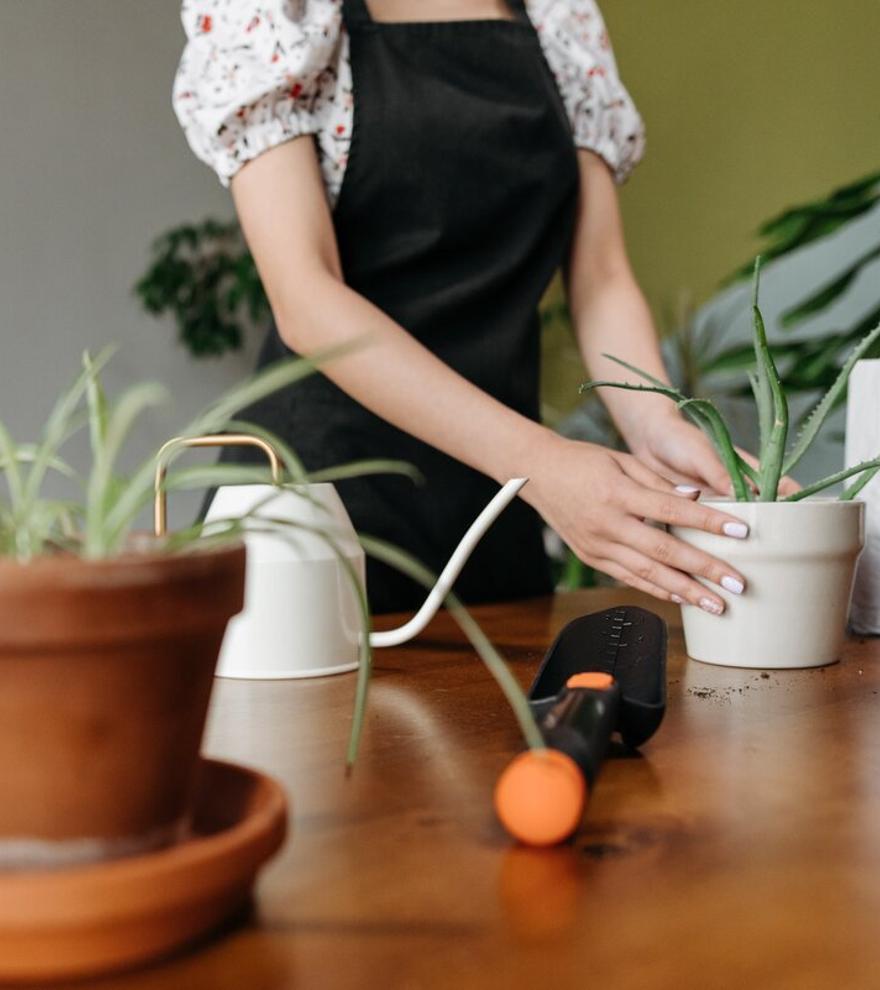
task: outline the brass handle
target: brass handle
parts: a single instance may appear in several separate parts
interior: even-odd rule
[[[164,485],[171,452],[180,447],[253,446],[258,447],[267,455],[271,468],[273,485],[279,486],[282,481],[282,471],[280,458],[272,445],[261,438],[247,434],[221,434],[192,437],[179,437],[169,440],[161,447],[156,456],[156,467],[154,487],[154,532],[157,537],[165,536],[167,527],[167,495]]]

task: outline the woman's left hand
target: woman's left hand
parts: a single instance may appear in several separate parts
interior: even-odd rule
[[[630,438],[630,450],[640,460],[653,470],[678,484],[691,485],[712,494],[732,495],[731,479],[707,436],[696,426],[675,413],[663,416],[654,416],[643,421],[637,436]],[[793,479],[786,477],[781,480],[778,491],[781,496],[792,494],[801,487]],[[739,449],[740,455],[754,467],[757,463],[753,456]]]

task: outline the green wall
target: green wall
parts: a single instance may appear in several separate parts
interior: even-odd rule
[[[648,139],[646,157],[620,192],[629,250],[637,276],[657,318],[675,308],[683,297],[705,302],[731,270],[749,259],[757,251],[756,227],[788,205],[823,194],[880,166],[880,0],[622,0],[599,0],[613,43],[621,74],[645,119]],[[585,376],[566,328],[557,321],[545,333],[545,417],[552,422],[578,404],[577,385]]]
[[[720,278],[756,251],[755,227],[788,204],[812,197],[876,168],[880,162],[880,0],[632,0],[600,0],[624,80],[647,122],[648,154],[621,193],[630,251],[638,277],[655,311],[685,287],[701,300],[711,295]]]

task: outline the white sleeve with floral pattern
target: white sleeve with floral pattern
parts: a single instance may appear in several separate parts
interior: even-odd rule
[[[181,18],[188,38],[174,83],[173,105],[194,154],[214,169],[224,186],[244,163],[274,146],[305,133],[330,141],[334,149],[340,138],[348,136],[348,127],[335,124],[332,118],[351,116],[351,88],[346,39],[341,31],[341,0],[260,0],[183,0]],[[337,153],[323,163],[326,181],[331,186],[342,181],[332,173],[345,165]]]
[[[606,27],[595,0],[527,0],[531,16],[540,37],[546,59],[555,77],[572,126],[575,143],[578,147],[594,151],[606,161],[618,182],[624,181],[643,155],[645,142],[644,124],[629,94],[621,82]]]
[[[278,144],[304,134],[315,136],[325,186],[331,204],[336,201],[348,157],[354,108],[347,35],[342,26],[342,0],[183,0],[181,14],[187,41],[174,83],[173,105],[193,152],[216,172],[224,186],[244,163]],[[644,152],[644,131],[641,119],[619,77],[605,26],[595,0],[526,0],[527,7],[571,122],[575,145],[595,151],[605,159],[618,182],[624,180]]]

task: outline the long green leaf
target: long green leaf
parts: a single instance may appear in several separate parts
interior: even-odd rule
[[[524,693],[505,662],[476,621],[454,594],[449,593],[444,602],[450,613],[465,634],[504,694],[513,711],[528,747],[542,750],[546,745]],[[408,554],[380,539],[359,533],[359,538],[365,550],[370,556],[391,566],[429,589],[435,585],[436,577],[430,571]],[[366,693],[358,699],[361,720],[366,699]]]
[[[674,401],[678,407],[689,415],[694,421],[709,437],[731,479],[736,500],[749,501],[751,496],[739,464],[739,460],[729,432],[720,414],[709,399],[690,399],[674,388],[664,385],[640,385],[611,381],[598,380],[583,384],[580,388],[581,392],[606,387],[637,392],[660,394]]]
[[[87,486],[86,537],[85,553],[88,557],[102,556],[118,549],[118,540],[113,538],[106,524],[108,514],[116,497],[125,492],[124,483],[114,484],[114,466],[122,446],[131,429],[141,414],[148,408],[162,405],[168,398],[167,390],[161,384],[148,382],[136,385],[127,390],[114,405],[107,420],[105,434],[94,459]]]
[[[116,349],[115,345],[109,345],[101,350],[91,363],[90,368],[84,368],[77,376],[71,386],[60,395],[53,408],[46,423],[41,441],[37,448],[33,466],[29,473],[26,485],[25,500],[29,502],[37,498],[50,462],[63,442],[69,437],[79,423],[75,418],[76,412],[90,381],[108,362]]]
[[[764,323],[758,302],[762,258],[757,256],[755,266],[752,311],[753,315],[753,327],[757,364],[758,384],[763,402],[768,387],[772,404],[772,420],[767,436],[761,438],[760,469],[759,501],[776,501],[779,484],[781,479],[788,433],[789,413],[787,400],[779,378],[779,374],[768,346]]]
[[[789,473],[807,451],[830,413],[844,394],[849,377],[856,363],[880,338],[880,323],[850,351],[834,383],[807,418],[793,447],[786,459],[783,468],[784,473]]]
[[[194,436],[222,432],[241,409],[257,402],[282,388],[290,386],[318,370],[318,366],[335,357],[347,354],[363,343],[364,337],[353,342],[327,349],[309,358],[294,358],[271,365],[232,390],[193,419],[180,436]],[[155,466],[155,455],[146,460],[130,478],[124,491],[116,501],[107,518],[108,535],[117,542],[121,533],[131,522],[151,496]]]
[[[380,474],[392,474],[406,477],[417,484],[423,484],[425,480],[423,474],[416,468],[407,462],[397,460],[381,459],[364,459],[308,473],[308,482],[313,483],[334,482],[351,478]]]
[[[0,420],[0,463],[6,479],[10,502],[13,513],[17,512],[24,500],[24,487],[19,466],[20,462],[16,445],[4,423]]]
[[[784,498],[783,501],[798,501],[824,490],[855,475],[880,467],[880,457],[862,462],[852,467],[844,469],[806,487],[795,493]]]
[[[854,499],[864,488],[880,471],[880,465],[865,471],[860,477],[839,496],[839,501],[848,501]]]
[[[18,464],[32,464],[36,459],[38,452],[37,444],[17,444],[15,456]],[[47,467],[68,478],[76,478],[76,473],[70,465],[59,457],[54,457],[49,460]],[[0,456],[0,471],[4,468],[5,463],[4,459]]]

